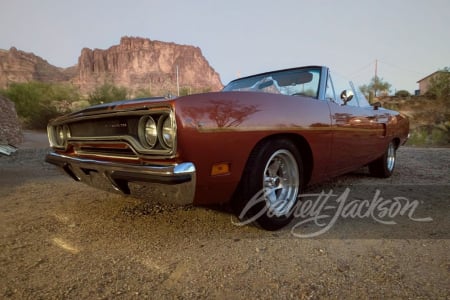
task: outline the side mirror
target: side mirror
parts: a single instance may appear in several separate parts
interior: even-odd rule
[[[340,97],[343,100],[344,104],[345,106],[346,104],[346,103],[353,99],[354,93],[353,95],[353,91],[349,90],[345,90],[341,92]]]

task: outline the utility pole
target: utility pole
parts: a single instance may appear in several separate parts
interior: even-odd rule
[[[375,61],[375,70],[374,85],[373,90],[374,88],[374,97],[378,96],[376,94],[376,92],[377,90],[375,86],[378,85],[377,69],[378,67],[377,68],[378,62],[377,58]]]
[[[176,67],[176,72],[177,88],[177,95],[179,98],[180,94],[179,81],[179,69],[177,64]]]
[[[375,63],[375,78],[377,78],[377,69],[378,61],[376,58]]]

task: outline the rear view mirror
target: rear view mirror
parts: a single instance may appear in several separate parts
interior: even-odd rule
[[[349,90],[345,90],[341,92],[340,97],[343,100],[344,104],[345,106],[347,102],[353,99],[354,93],[353,95],[353,91]]]

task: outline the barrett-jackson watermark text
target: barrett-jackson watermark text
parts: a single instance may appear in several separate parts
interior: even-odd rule
[[[335,194],[332,189],[328,192],[305,194],[299,195],[299,200],[295,206],[287,212],[285,216],[293,215],[298,222],[291,228],[291,232],[294,236],[302,238],[315,237],[325,233],[333,227],[339,218],[347,219],[348,218],[357,219],[370,218],[381,224],[388,225],[393,225],[397,224],[394,218],[401,216],[407,216],[411,221],[420,222],[430,222],[434,219],[430,217],[415,217],[416,210],[421,203],[417,200],[411,200],[405,197],[400,196],[389,199],[384,199],[381,195],[381,191],[377,189],[374,194],[371,200],[349,199],[350,192],[350,188],[346,188],[341,194]],[[266,195],[270,194],[270,190],[263,189],[252,198],[243,209],[239,217],[242,221],[233,223],[238,226],[242,226],[254,222],[265,213],[270,217],[274,216],[274,212],[264,205],[262,209],[251,217],[247,219],[244,218],[251,209],[261,202],[266,201]],[[316,232],[300,233],[302,227],[313,223],[319,228]],[[272,205],[278,207],[282,207],[287,204],[284,199]]]

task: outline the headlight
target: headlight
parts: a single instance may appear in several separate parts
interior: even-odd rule
[[[172,148],[174,144],[175,135],[175,131],[173,125],[172,127],[171,117],[169,116],[165,116],[162,121],[161,131],[162,141],[164,146],[168,148]]]
[[[68,125],[64,125],[63,128],[64,133],[65,137],[65,141],[66,143],[68,139],[71,138],[71,134],[70,129]]]
[[[139,135],[141,140],[141,142],[145,142],[145,143],[148,147],[152,148],[156,145],[158,137],[157,128],[157,126],[155,120],[150,116],[141,119],[141,123],[143,123],[143,126],[140,126],[141,130]]]
[[[60,125],[56,127],[55,138],[56,136],[56,142],[58,146],[62,146],[64,144],[64,140],[65,138],[63,126]]]
[[[71,135],[70,130],[68,125],[57,125],[59,126],[49,127],[48,132],[49,139],[52,147],[54,146],[57,147],[65,147],[67,143],[67,139],[71,137]]]
[[[172,116],[167,113],[164,112],[160,113],[155,113],[151,115],[147,115],[140,118],[138,128],[138,135],[140,143],[146,148],[157,151],[172,151],[176,144],[176,127],[173,120]]]

